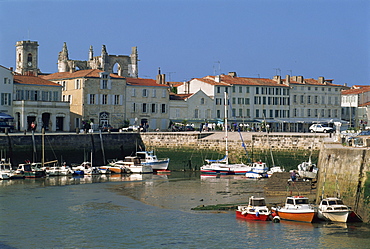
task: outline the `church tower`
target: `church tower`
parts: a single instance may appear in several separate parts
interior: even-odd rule
[[[61,52],[59,52],[58,59],[58,72],[67,72],[69,71],[68,62],[69,59],[67,46],[66,42],[64,42],[63,47]]]
[[[27,40],[29,41],[18,41],[16,44],[16,72],[23,75],[33,75],[37,76],[39,72],[38,65],[38,46],[39,46],[37,41],[31,41]]]

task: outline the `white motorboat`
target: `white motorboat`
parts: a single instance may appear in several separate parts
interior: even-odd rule
[[[166,171],[168,168],[169,163],[170,159],[169,158],[159,159],[157,157],[154,153],[154,151],[138,151],[137,153],[136,151],[136,156],[139,157],[142,165],[148,165],[152,167],[154,172],[159,171]]]
[[[142,174],[149,173],[153,173],[153,169],[151,166],[147,165],[142,165],[140,161],[140,158],[136,156],[126,156],[123,161],[120,162],[126,167],[129,168],[132,173],[138,173]]]
[[[344,204],[342,200],[338,198],[334,197],[329,197],[322,200],[321,201],[318,208],[318,218],[322,219],[323,220],[339,222],[347,222],[349,214],[352,212],[350,208]]]
[[[317,178],[318,169],[315,164],[311,163],[311,157],[308,162],[302,162],[302,163],[298,165],[298,174],[300,178],[305,179],[313,179]]]
[[[278,215],[281,219],[286,220],[305,222],[309,222],[309,223],[313,222],[314,218],[315,218],[316,212],[315,208],[310,204],[309,205],[309,200],[307,197],[301,196],[292,196],[286,198],[286,202],[284,206],[282,207],[272,207],[273,215],[273,216]]]
[[[6,160],[5,159],[1,159],[0,164],[0,179],[3,180],[10,179],[13,172],[10,162],[6,162]]]
[[[97,175],[101,174],[101,173],[98,167],[93,167],[91,163],[92,162],[84,162],[80,165],[78,166],[73,168],[74,171],[82,171],[87,175]]]
[[[62,166],[59,166],[45,167],[46,175],[51,176],[66,176],[71,175],[73,174],[73,170],[68,166],[64,166],[66,165]]]

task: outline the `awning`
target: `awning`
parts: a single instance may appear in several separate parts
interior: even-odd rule
[[[5,113],[0,113],[0,119],[13,119],[15,118]]]

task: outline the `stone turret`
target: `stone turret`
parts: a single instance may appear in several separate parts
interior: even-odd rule
[[[131,62],[131,77],[138,78],[138,56],[137,47],[132,47],[132,51],[130,56]]]
[[[68,62],[69,58],[67,46],[66,42],[64,42],[63,47],[61,52],[59,52],[58,61],[58,72],[68,72],[69,70]]]

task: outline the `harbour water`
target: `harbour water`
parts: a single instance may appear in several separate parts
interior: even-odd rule
[[[63,177],[1,181],[0,186],[0,248],[208,248],[370,248],[370,228],[367,224],[355,223],[346,224],[332,223],[321,223],[307,224],[295,222],[248,222],[236,219],[233,211],[192,211],[191,208],[201,204],[224,203],[238,203],[252,194],[261,195],[264,182],[242,178],[228,178],[202,177],[192,172],[173,172],[168,175],[137,175],[108,177],[104,176],[96,177],[86,176],[81,178]]]

